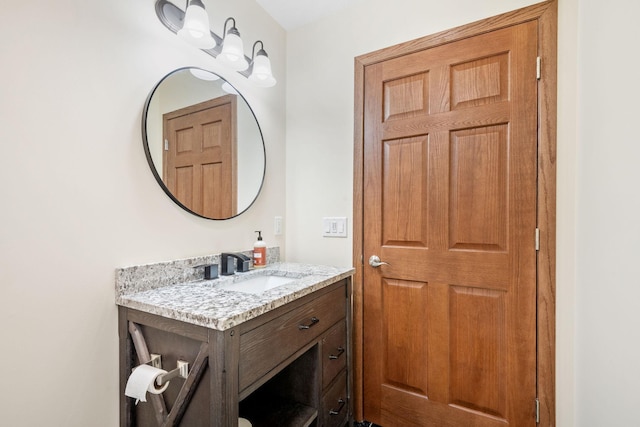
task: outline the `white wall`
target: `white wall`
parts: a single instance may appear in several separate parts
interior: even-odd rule
[[[633,0],[619,0],[612,2],[596,2],[581,0],[579,4],[578,95],[578,129],[579,141],[577,161],[577,231],[576,404],[577,412],[576,425],[585,427],[638,425],[640,370],[640,281],[637,268],[640,256],[640,139],[634,127],[640,116],[640,91],[638,45],[640,30],[637,19],[640,14],[640,3]]]
[[[217,10],[211,26],[221,34],[223,20],[233,13],[246,44],[262,38],[281,84],[271,89],[251,89],[243,77],[228,77],[247,98],[261,123],[268,151],[267,182],[253,209],[239,218],[227,221],[209,221],[188,214],[172,203],[157,185],[147,165],[141,141],[141,113],[146,96],[160,78],[173,69],[191,64],[216,71],[210,56],[189,47],[161,25],[155,15],[154,0],[56,1],[37,0],[26,2],[3,2],[0,35],[0,147],[0,365],[3,369],[0,396],[0,424],[8,426],[118,426],[118,376],[117,311],[114,302],[114,269],[119,267],[234,250],[250,250],[255,239],[254,230],[263,229],[268,245],[285,244],[273,237],[273,217],[285,213],[284,148],[285,32],[250,0],[206,1]]]
[[[220,32],[225,18],[233,14],[245,41],[263,38],[280,84],[266,91],[250,91],[240,77],[228,76],[254,107],[267,143],[267,182],[255,206],[242,217],[220,223],[190,216],[171,203],[157,186],[146,165],[140,139],[141,108],[148,91],[169,70],[190,64],[216,70],[207,55],[188,49],[156,20],[152,0],[95,2],[38,0],[3,4],[3,26],[0,30],[0,145],[0,335],[3,384],[0,394],[2,424],[17,426],[51,425],[56,426],[117,425],[117,337],[112,270],[116,267],[251,247],[256,227],[264,229],[267,244],[284,246],[284,238],[272,236],[274,215],[284,215],[286,186],[286,250],[288,260],[351,265],[351,239],[320,238],[320,217],[352,214],[353,57],[364,53],[533,3],[527,0],[394,1],[372,0],[286,35],[288,65],[284,65],[285,34],[250,0],[205,2],[220,12],[212,17],[212,27]],[[636,46],[640,31],[632,19],[640,14],[640,6],[633,0],[600,3],[586,0],[559,0],[559,49],[557,370],[558,426],[635,426],[640,374],[637,362],[640,286],[634,271],[640,240],[639,219],[640,145],[631,125],[639,114]],[[285,187],[285,86],[287,158]]]
[[[640,111],[637,100],[639,94],[637,42],[640,32],[634,21],[640,7],[636,1],[595,2],[586,0],[559,0],[557,267],[557,426],[625,426],[637,424],[636,412],[640,401],[636,385],[640,380],[637,355],[640,350],[638,300],[640,296],[640,284],[632,268],[640,252],[639,193],[635,187],[640,180],[640,144],[631,126]],[[351,241],[320,237],[321,216],[352,215],[353,101],[353,60],[355,56],[530,4],[536,1],[458,0],[448,2],[409,0],[393,1],[393,8],[384,0],[371,0],[288,33],[287,138],[287,218],[290,231],[287,236],[288,259],[339,264],[351,263]]]

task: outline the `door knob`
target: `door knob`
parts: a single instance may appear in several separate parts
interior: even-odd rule
[[[389,265],[388,263],[381,261],[379,257],[376,255],[372,255],[369,259],[369,265],[375,268],[376,268],[382,265]]]

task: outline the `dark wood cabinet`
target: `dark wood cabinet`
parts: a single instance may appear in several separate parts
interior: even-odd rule
[[[121,427],[172,426],[210,426],[237,427],[238,417],[247,418],[254,426],[295,426],[334,427],[346,425],[351,420],[350,393],[350,310],[351,280],[347,278],[224,331],[215,330],[119,306],[121,413]],[[164,370],[172,369],[178,360],[189,361],[191,372],[187,379],[174,379],[162,395],[149,395],[149,402],[136,404],[134,400],[124,396],[124,390],[130,371],[140,363],[138,353],[161,353]]]

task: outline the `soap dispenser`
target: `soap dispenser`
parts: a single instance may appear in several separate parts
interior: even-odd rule
[[[267,259],[266,258],[266,244],[263,240],[261,235],[261,231],[255,231],[259,234],[257,240],[254,244],[253,257],[253,266],[256,268],[261,268],[266,266]]]

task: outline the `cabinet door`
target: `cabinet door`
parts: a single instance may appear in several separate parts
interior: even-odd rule
[[[347,394],[347,371],[343,370],[338,376],[334,382],[323,396],[322,414],[321,417],[322,426],[327,427],[335,427],[345,425],[347,415],[349,412],[348,408],[349,402]]]
[[[346,334],[346,321],[342,320],[332,327],[322,339],[322,359],[323,381],[323,388],[326,388],[332,381],[338,373],[346,367],[347,354],[346,351],[347,347]]]

